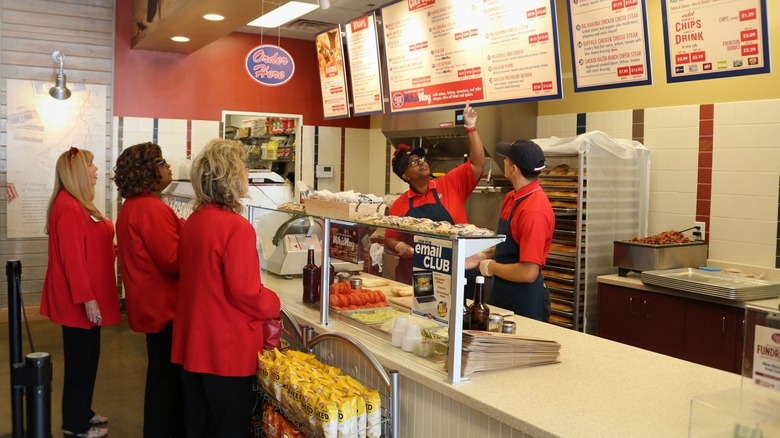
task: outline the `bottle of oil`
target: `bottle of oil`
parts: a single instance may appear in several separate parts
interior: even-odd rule
[[[317,303],[320,299],[320,276],[319,269],[316,265],[314,259],[314,245],[308,245],[307,263],[303,268],[303,294],[302,301],[305,303]]]
[[[477,275],[473,303],[469,306],[470,312],[470,329],[488,331],[489,327],[489,320],[490,310],[488,306],[484,304],[484,293],[483,289],[484,283],[484,277]]]

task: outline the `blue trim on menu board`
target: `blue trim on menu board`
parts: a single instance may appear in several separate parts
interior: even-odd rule
[[[647,69],[647,79],[639,81],[626,81],[617,83],[586,87],[580,87],[578,83],[578,77],[575,66],[577,61],[576,57],[574,37],[572,26],[571,0],[567,0],[568,25],[569,29],[572,70],[573,83],[575,92],[593,91],[627,87],[636,86],[652,85],[652,65],[650,53],[648,23],[646,1],[640,0],[640,6],[642,10],[643,19],[644,41],[645,64]]]
[[[506,104],[550,100],[563,98],[562,78],[557,13],[555,0],[546,0],[545,6],[549,12],[551,20],[552,45],[554,53],[555,65],[555,80],[557,87],[557,93],[548,95],[512,99],[494,100],[480,99],[482,100],[469,100],[470,104],[475,107],[497,104]],[[385,13],[385,9],[399,2],[407,2],[410,0],[397,0],[384,3],[381,7],[381,18],[382,24],[378,26],[377,32],[381,32],[381,41],[383,42],[384,54],[384,61],[383,65],[384,73],[384,77],[388,79],[388,83],[382,85],[387,88],[386,98],[392,101],[389,104],[390,109],[385,113],[394,114],[409,114],[426,112],[436,110],[462,109],[466,101],[454,103],[450,105],[420,107],[419,109],[411,109],[400,111],[393,111],[392,98],[389,87],[388,54],[386,48],[386,40],[384,32]],[[453,6],[457,6],[460,0],[450,0]],[[444,0],[437,0],[436,4],[444,3]]]
[[[662,23],[664,39],[664,46],[666,65],[667,82],[672,83],[706,79],[711,79],[740,76],[767,73],[771,72],[770,56],[769,33],[766,0],[759,0],[759,6],[761,10],[761,24],[763,31],[762,40],[764,52],[763,57],[763,62],[764,66],[760,68],[751,68],[735,70],[730,70],[718,73],[693,74],[676,77],[672,76],[673,63],[671,57],[669,43],[669,23],[667,13],[667,4],[668,0],[661,0]]]

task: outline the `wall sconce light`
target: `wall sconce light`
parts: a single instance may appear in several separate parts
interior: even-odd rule
[[[54,62],[59,64],[59,70],[56,77],[56,82],[55,86],[50,88],[49,92],[50,96],[58,100],[66,100],[71,96],[71,92],[66,85],[66,76],[63,69],[64,65],[64,54],[60,51],[54,51],[52,54],[52,58]]]

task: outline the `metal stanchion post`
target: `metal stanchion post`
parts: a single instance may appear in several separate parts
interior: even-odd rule
[[[8,260],[6,266],[6,271],[8,284],[9,320],[9,339],[11,390],[12,416],[12,438],[23,438],[23,402],[24,386],[17,383],[16,374],[16,369],[22,367],[21,331],[20,310],[21,308],[19,299],[21,271],[21,261],[17,260]]]
[[[35,352],[25,356],[25,369],[30,373],[26,388],[27,433],[27,437],[42,438],[47,438],[51,436],[51,398],[52,364],[50,354],[45,352]]]
[[[51,386],[53,371],[50,354],[43,352],[32,352],[27,355],[22,363],[21,332],[21,289],[20,285],[21,273],[21,262],[17,260],[7,261],[6,269],[9,288],[9,345],[11,364],[12,416],[12,438],[24,438],[23,423],[24,413],[22,405],[22,399],[26,391],[27,429],[27,438],[51,438]],[[35,350],[30,336],[31,350]]]

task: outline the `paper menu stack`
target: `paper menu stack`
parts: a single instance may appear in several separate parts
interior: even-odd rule
[[[464,330],[463,335],[462,364],[462,372],[464,376],[479,372],[550,364],[559,362],[560,344],[554,341],[539,338],[510,334],[482,331]]]

